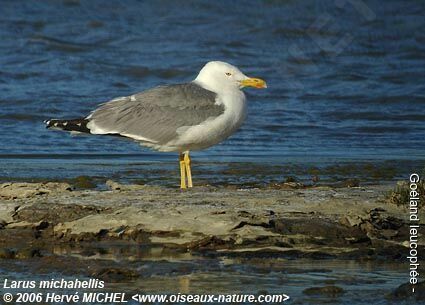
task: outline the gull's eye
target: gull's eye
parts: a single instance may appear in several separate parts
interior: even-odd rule
[[[224,73],[228,76],[231,76],[233,74],[229,72]]]

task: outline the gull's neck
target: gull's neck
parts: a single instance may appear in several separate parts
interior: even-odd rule
[[[198,77],[192,82],[202,87],[203,88],[213,92],[219,95],[234,93],[238,91],[240,91],[239,88],[229,85],[223,84],[218,83],[215,79],[198,75]]]
[[[240,118],[244,117],[245,109],[245,105],[246,99],[244,93],[238,88],[234,86],[220,86],[216,83],[212,82],[207,82],[202,79],[197,78],[192,82],[198,85],[205,89],[213,92],[217,94],[216,103],[219,104],[223,104],[231,115],[235,114],[235,116]]]

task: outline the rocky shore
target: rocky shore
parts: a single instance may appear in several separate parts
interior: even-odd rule
[[[265,254],[288,257],[346,257],[360,259],[374,259],[385,258],[400,259],[404,253],[408,242],[407,206],[392,204],[388,198],[393,186],[385,185],[378,186],[333,188],[324,186],[307,188],[295,183],[288,183],[273,187],[260,189],[234,189],[202,187],[183,192],[177,189],[135,185],[123,185],[108,180],[109,191],[85,190],[73,190],[73,186],[66,183],[5,183],[0,185],[0,248],[17,256],[21,249],[30,246],[33,252],[42,255],[52,253],[51,247],[62,243],[77,245],[85,242],[116,241],[158,245],[189,251],[212,251],[218,254],[249,255]],[[423,208],[418,218],[425,220]]]
[[[77,273],[112,280],[131,279],[138,276],[138,272],[129,267],[128,261],[140,258],[139,247],[152,249],[149,255],[155,256],[156,251],[160,251],[162,257],[168,253],[183,256],[189,253],[205,257],[226,257],[244,259],[269,258],[302,259],[346,259],[360,261],[385,261],[404,262],[408,247],[409,238],[407,205],[400,204],[399,194],[393,191],[395,185],[380,185],[353,187],[331,187],[327,186],[307,187],[294,182],[257,189],[245,189],[218,187],[196,187],[188,191],[170,188],[138,185],[124,185],[108,180],[108,190],[76,190],[69,183],[0,183],[0,262],[21,259],[31,259],[37,261],[38,271],[51,272],[55,270],[70,274]],[[110,255],[112,261],[92,260],[89,265],[86,260]],[[419,218],[425,220],[425,209],[420,209]],[[425,245],[421,243],[418,252],[425,253]],[[118,260],[121,255],[127,257],[127,263]]]

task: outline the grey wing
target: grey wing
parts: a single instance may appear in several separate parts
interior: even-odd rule
[[[87,117],[90,121],[86,126],[95,134],[118,134],[136,139],[142,141],[160,144],[164,144],[174,139],[178,136],[178,129],[182,130],[187,127],[198,125],[205,121],[221,115],[224,111],[224,106],[216,104],[216,94],[193,83],[161,86],[127,97],[119,98],[104,104]]]

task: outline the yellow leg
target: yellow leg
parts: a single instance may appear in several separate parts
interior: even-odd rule
[[[181,189],[186,189],[186,177],[185,160],[185,155],[181,153],[180,152],[179,157],[180,170],[181,178],[181,183],[180,185]]]
[[[188,186],[189,188],[193,187],[191,171],[191,169],[190,165],[191,161],[189,156],[189,152],[188,151],[184,153],[184,160],[187,177]]]

